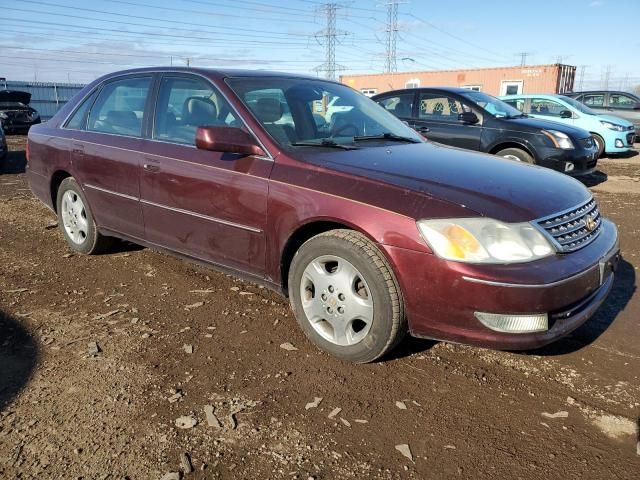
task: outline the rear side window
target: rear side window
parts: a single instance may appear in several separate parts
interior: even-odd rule
[[[408,94],[402,94],[386,97],[378,101],[381,106],[391,113],[400,118],[408,118],[412,117],[414,94],[409,92]]]
[[[600,107],[604,106],[604,95],[602,94],[587,94],[589,95],[584,95],[581,100],[582,102],[588,106],[595,107]]]
[[[67,122],[64,128],[72,129],[77,130],[85,130],[86,126],[86,120],[87,114],[93,103],[98,94],[97,89],[88,97],[82,102],[75,112]]]
[[[154,119],[153,138],[174,143],[195,144],[195,135],[197,127],[206,126],[220,126],[241,127],[241,123],[224,97],[208,82],[202,79],[183,77],[164,77],[161,82]]]
[[[107,83],[103,88],[90,112],[87,130],[91,131],[128,136],[141,137],[145,106],[151,81],[150,77],[143,78],[130,78]]]
[[[508,100],[503,100],[504,102],[520,111],[520,112],[527,113],[529,112],[525,112],[525,100],[523,99],[506,99]]]

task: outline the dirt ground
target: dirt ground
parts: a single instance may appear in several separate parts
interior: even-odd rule
[[[512,353],[408,338],[392,356],[378,363],[357,366],[345,364],[322,353],[305,340],[283,298],[257,286],[157,252],[123,244],[110,254],[90,258],[70,253],[55,225],[55,216],[31,195],[24,174],[24,137],[8,137],[12,152],[0,178],[0,479],[159,479],[172,471],[186,479],[442,479],[446,478],[573,479],[637,479],[640,475],[638,420],[640,413],[640,296],[636,294],[636,277],[640,262],[640,156],[600,161],[601,174],[589,182],[604,213],[618,223],[624,257],[610,298],[591,321],[567,338],[536,352]]]

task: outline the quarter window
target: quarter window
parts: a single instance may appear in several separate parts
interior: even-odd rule
[[[141,137],[145,105],[151,80],[149,76],[145,78],[132,78],[113,81],[106,84],[100,93],[89,115],[88,130],[92,131],[136,137]]]
[[[197,127],[208,126],[225,126],[240,127],[241,123],[229,104],[215,88],[207,81],[197,78],[173,77],[166,77],[161,80],[154,120],[153,138],[174,143],[195,144],[195,135]]]
[[[626,95],[620,94],[610,94],[609,101],[609,106],[613,108],[628,109],[633,109],[637,102],[632,98]]]
[[[77,130],[85,130],[86,126],[86,115],[97,96],[97,91],[94,91],[89,97],[85,99],[77,109],[70,119],[66,122],[65,128]]]
[[[589,94],[591,95],[586,95],[582,98],[582,102],[588,106],[595,107],[603,107],[604,105],[604,95],[602,94]]]
[[[557,102],[547,99],[532,99],[531,102],[530,113],[534,115],[550,116],[557,117],[561,117],[561,112],[569,109]]]
[[[379,100],[378,103],[385,109],[399,118],[408,118],[412,117],[414,94],[410,93],[411,94],[404,94],[396,95]]]

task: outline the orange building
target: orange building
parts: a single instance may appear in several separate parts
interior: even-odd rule
[[[384,73],[374,74],[344,75],[340,77],[341,82],[370,96],[390,90],[409,88],[445,86],[461,87],[484,92],[495,96],[500,95],[534,93],[565,93],[573,90],[576,67],[562,64],[551,64],[549,65],[536,65],[459,70]]]

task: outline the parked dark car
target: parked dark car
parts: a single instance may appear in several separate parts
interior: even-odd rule
[[[8,90],[0,90],[0,123],[3,129],[7,133],[26,133],[32,125],[41,123],[40,115],[36,110],[29,105],[31,98],[31,94],[27,92]]]
[[[540,165],[575,176],[592,173],[597,163],[597,148],[590,133],[584,130],[550,121],[531,118],[500,100],[485,93],[458,88],[420,88],[387,92],[371,98],[430,140],[447,145],[493,154],[513,160]]]
[[[640,97],[632,93],[619,91],[597,90],[565,94],[583,103],[596,112],[614,115],[625,119],[633,123],[636,131],[636,139],[640,141]]]
[[[114,236],[228,270],[287,294],[299,324],[309,338],[324,351],[353,362],[373,361],[395,346],[405,334],[510,349],[536,348],[569,333],[590,318],[611,290],[619,250],[616,226],[602,217],[590,192],[578,181],[547,169],[431,143],[366,97],[345,85],[313,78],[274,73],[160,67],[115,73],[92,82],[49,121],[29,131],[27,173],[32,192],[58,214],[60,230],[73,250],[90,254],[106,249]],[[332,114],[330,121],[319,127],[312,113],[335,97],[353,108]]]

